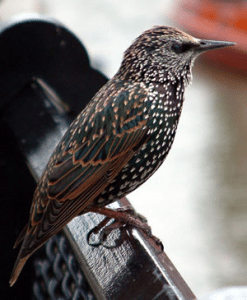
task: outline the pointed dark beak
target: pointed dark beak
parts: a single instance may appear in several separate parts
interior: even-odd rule
[[[197,41],[200,43],[195,47],[195,52],[202,52],[219,48],[224,47],[235,45],[236,43],[224,41],[206,40],[201,39],[201,40]]]

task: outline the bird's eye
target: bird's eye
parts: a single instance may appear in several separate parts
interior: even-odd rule
[[[171,48],[173,52],[174,51],[176,54],[180,54],[183,50],[182,44],[176,42],[174,43],[173,43]]]

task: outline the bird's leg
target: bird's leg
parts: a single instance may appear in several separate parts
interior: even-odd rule
[[[106,225],[106,223],[111,219],[115,219],[115,221],[123,224],[124,225],[129,225],[135,228],[143,230],[146,234],[150,235],[151,231],[150,227],[147,223],[147,221],[145,217],[135,212],[133,208],[127,207],[119,208],[115,210],[110,209],[105,207],[90,206],[87,211],[88,212],[92,212],[101,214],[107,217],[96,227],[99,228],[98,232],[102,227]],[[108,221],[106,222],[105,223],[106,218]]]
[[[159,245],[163,251],[163,246],[160,240],[154,236],[152,234],[150,226],[148,225],[145,217],[135,212],[134,208],[129,207],[125,207],[114,210],[104,207],[90,206],[87,211],[101,214],[107,217],[102,221],[94,228],[88,233],[87,239],[89,243],[89,241],[91,234],[96,234],[108,223],[110,219],[114,219],[115,221],[109,225],[105,227],[100,235],[100,241],[105,241],[109,233],[113,230],[118,229],[122,230],[123,228],[132,227],[140,230],[148,236],[154,240],[155,244]]]
[[[97,246],[102,245],[106,240],[108,235],[114,230],[119,229],[122,235],[122,229],[127,227],[128,225],[122,220],[118,220],[120,219],[116,217],[116,213],[120,213],[121,216],[123,213],[131,215],[136,217],[137,219],[137,215],[139,216],[134,210],[134,209],[129,206],[120,208],[113,210],[105,208],[99,211],[99,207],[95,206],[93,206],[92,210],[91,207],[85,211],[90,212],[100,213],[106,216],[99,224],[92,229],[91,229],[87,235],[87,241],[90,245]],[[90,241],[92,235],[97,235],[100,231],[101,230],[102,230],[99,237],[99,242],[95,243]],[[121,237],[116,241],[114,246],[116,246],[122,241]],[[146,219],[144,217],[140,215],[140,219],[147,223]],[[114,219],[114,221],[106,227],[107,223],[112,219]],[[106,244],[103,245],[106,247]]]

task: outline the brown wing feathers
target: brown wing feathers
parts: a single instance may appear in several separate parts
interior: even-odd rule
[[[127,95],[120,94],[115,99],[115,104],[108,103],[107,105],[103,104],[104,109],[97,109],[100,95],[98,94],[95,99],[80,116],[80,120],[83,120],[83,124],[78,123],[79,117],[73,123],[65,135],[62,141],[55,151],[38,186],[33,200],[31,212],[31,219],[28,226],[22,232],[16,242],[15,247],[24,239],[11,278],[10,284],[13,285],[20,273],[28,257],[50,237],[55,234],[60,230],[72,219],[83,211],[88,205],[93,204],[93,200],[99,195],[116,176],[133,155],[145,138],[147,133],[145,127],[146,120],[141,118],[139,112],[142,108],[145,97],[140,98],[138,104],[131,107],[125,98]],[[117,113],[119,108],[123,109],[121,119]],[[95,126],[90,128],[91,125]]]

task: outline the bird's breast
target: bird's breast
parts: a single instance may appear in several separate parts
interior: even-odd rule
[[[148,140],[140,148],[110,184],[103,193],[96,201],[105,205],[106,201],[111,202],[115,199],[120,198],[126,195],[137,188],[149,178],[159,167],[165,159],[173,143],[182,107],[183,95],[179,95],[176,99],[174,97],[177,91],[178,85],[172,86],[170,87],[160,87],[155,89],[150,92],[146,100],[144,111],[145,116],[147,119],[147,128]]]

